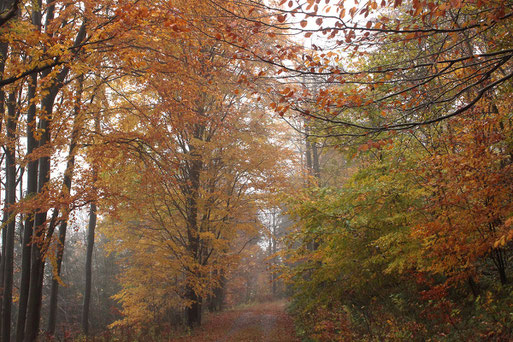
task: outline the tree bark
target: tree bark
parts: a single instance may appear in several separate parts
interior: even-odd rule
[[[312,155],[312,168],[313,174],[318,183],[320,182],[320,170],[319,153],[317,144],[315,141],[311,143]]]
[[[1,237],[2,241],[0,264],[0,337],[2,332],[3,310],[3,287],[4,281],[5,269],[6,235],[6,229],[2,229]],[[0,43],[0,77],[3,78],[4,74],[6,57],[7,59],[8,45],[5,43]],[[5,115],[5,92],[0,89],[0,112],[3,118]],[[8,212],[4,210],[3,214],[2,223],[2,227],[5,227],[8,219]],[[0,129],[3,123],[3,119],[0,119]],[[7,198],[4,196],[5,203],[7,202]],[[5,192],[7,191],[5,188]],[[6,147],[2,146],[4,148]]]
[[[18,316],[16,326],[16,342],[22,342],[24,337],[24,331],[26,319],[26,314],[30,281],[31,254],[32,252],[32,237],[34,226],[34,214],[28,214],[26,218],[22,241],[22,260],[18,312]],[[36,123],[36,105],[32,100],[36,97],[37,75],[35,74],[31,76],[27,93],[27,99],[30,104],[27,114],[27,155],[30,159],[27,168],[27,190],[25,198],[29,199],[35,196],[37,192],[38,160],[30,157],[31,154],[37,146],[37,142],[34,136]]]
[[[186,308],[186,316],[187,326],[190,328],[194,328],[201,325],[201,319],[202,307],[201,298],[197,295],[192,286],[188,286],[186,290],[186,299],[191,301],[191,305]]]
[[[271,238],[270,243],[271,243],[270,247],[271,257],[272,255],[271,263],[272,267],[271,270],[271,287],[272,297],[276,299],[277,293],[277,276],[276,272],[274,268],[276,265],[276,258],[277,248],[276,244],[277,244],[276,238],[277,230],[276,232],[277,224],[277,213],[273,213],[273,221],[271,229],[272,229]]]
[[[17,113],[16,106],[15,93],[14,91],[9,95],[6,131],[7,129],[7,143],[5,147],[6,161],[6,172],[5,209],[7,220],[5,240],[5,253],[3,257],[4,267],[2,314],[2,341],[9,342],[11,333],[11,319],[12,301],[13,279],[14,251],[15,215],[12,210],[16,200],[16,139]]]
[[[502,285],[506,285],[508,282],[508,280],[506,272],[506,263],[503,251],[499,248],[498,248],[494,250],[495,263],[497,270],[499,274],[499,278]]]
[[[219,284],[213,291],[209,305],[209,311],[212,312],[218,312],[223,310],[223,306],[225,297],[226,278],[224,274],[224,271],[222,269],[218,272],[214,272],[215,276],[219,277]]]
[[[42,294],[44,270],[44,253],[43,248],[45,239],[52,238],[45,236],[46,228],[45,224],[47,217],[47,210],[42,210],[35,214],[34,228],[31,255],[30,278],[30,282],[27,307],[27,312],[25,328],[25,341],[35,341],[39,332],[40,316],[42,301]],[[49,93],[42,101],[42,110],[46,115],[40,121],[39,127],[42,132],[41,138],[39,142],[39,147],[48,147],[51,139],[50,130],[50,125],[55,98],[62,85],[62,81],[52,86]],[[38,185],[38,194],[43,193],[45,186],[50,180],[50,155],[43,155],[39,160]],[[63,75],[61,70],[59,76]],[[60,77],[55,81],[60,81]]]
[[[16,324],[16,342],[22,342],[24,338],[29,293],[31,269],[32,239],[34,228],[34,214],[29,213],[26,218],[25,227],[22,240],[22,260],[20,286],[20,293],[18,309],[18,316]],[[33,73],[29,79],[27,94],[27,99],[29,106],[27,113],[27,155],[30,156],[37,147],[37,142],[35,138],[36,126],[36,104],[34,100],[36,96],[38,73]],[[27,168],[27,189],[26,198],[28,199],[37,195],[37,183],[39,162],[38,159],[30,158]],[[41,8],[41,0],[38,0],[38,5],[32,13],[32,23],[40,32],[42,27]]]
[[[53,335],[55,331],[57,314],[57,309],[59,282],[56,277],[60,277],[62,261],[64,252],[66,235],[68,219],[70,211],[69,207],[64,209],[62,214],[63,218],[59,226],[58,246],[56,262],[56,268],[52,281],[51,293],[49,311],[48,325],[47,332]],[[73,127],[70,142],[67,166],[64,174],[62,194],[64,196],[69,196],[71,189],[75,163],[75,158],[79,136],[82,129],[82,122],[80,112],[80,104],[82,96],[83,83],[84,79],[83,76],[79,76],[78,83],[77,98],[74,108]]]
[[[188,184],[190,184],[185,191],[187,198],[186,202],[187,222],[188,248],[194,260],[201,264],[200,255],[200,243],[198,219],[198,202],[200,183],[200,173],[202,166],[201,156],[195,152],[195,147],[191,145],[189,154],[191,159],[188,164],[186,172]],[[186,290],[186,299],[192,302],[191,306],[186,308],[186,315],[187,325],[191,328],[201,325],[201,300],[196,293],[191,284],[188,284]],[[199,133],[194,135],[199,137]],[[198,128],[198,132],[202,129]]]
[[[42,301],[42,291],[44,268],[43,254],[42,250],[45,227],[45,223],[47,216],[47,211],[37,213],[35,217],[33,239],[31,258],[30,277],[30,283],[28,297],[26,323],[24,340],[27,342],[35,341],[39,332],[40,316]],[[50,158],[46,156],[39,159],[39,165],[38,188],[40,194],[49,180],[50,164]],[[41,141],[45,141],[46,138],[42,138]],[[43,132],[43,136],[47,135]]]
[[[316,141],[310,142],[309,138],[310,128],[305,119],[305,129],[306,135],[305,140],[307,176],[314,176],[315,181],[318,186],[320,179],[320,172],[319,153]],[[315,237],[312,237],[312,241],[308,242],[308,249],[313,251],[317,250],[319,245]],[[310,179],[307,184],[310,186]]]
[[[36,340],[39,330],[42,295],[44,268],[44,252],[45,241],[51,240],[51,234],[46,235],[46,230],[45,223],[47,215],[47,210],[36,213],[34,227],[30,276],[30,281],[25,329],[25,335],[24,340],[28,342]],[[40,128],[43,132],[39,144],[40,147],[49,147],[51,140],[50,129],[50,125],[52,118],[54,101],[58,93],[63,86],[66,78],[70,70],[70,66],[65,66],[58,74],[51,85],[46,89],[48,93],[43,99],[41,104],[42,110],[46,115],[40,121]],[[38,189],[38,193],[42,192],[45,186],[50,181],[50,155],[44,155],[39,160]],[[85,39],[86,33],[86,20],[79,29],[73,45],[77,46]],[[48,0],[47,23],[53,19],[53,0]],[[50,71],[43,75],[48,75]]]
[[[89,322],[90,302],[92,286],[92,262],[94,247],[96,223],[97,223],[97,207],[95,202],[93,201],[90,207],[89,222],[88,226],[87,239],[86,262],[85,267],[85,285],[83,306],[82,319],[82,327],[83,333],[87,336],[89,333]],[[96,135],[101,133],[100,117],[97,113],[94,119]],[[93,164],[93,182],[97,182],[97,170]]]
[[[0,262],[1,260],[0,269],[0,282],[1,286],[0,287],[0,337],[1,335],[2,330],[3,312],[3,293],[4,293],[3,289],[5,270],[5,255],[6,247],[5,249],[6,235],[6,230],[8,229],[2,229],[1,236],[2,243],[1,252],[1,257]],[[3,213],[2,222],[2,227],[5,227],[6,223],[8,219],[7,213],[4,209]]]
[[[83,333],[87,336],[89,333],[89,314],[91,293],[92,281],[92,262],[94,243],[96,222],[97,220],[97,210],[96,205],[93,201],[91,204],[89,219],[87,239],[87,252],[86,256],[85,277],[86,278],[85,287],[83,306],[82,321],[82,327]]]

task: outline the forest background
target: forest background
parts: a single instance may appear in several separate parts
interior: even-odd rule
[[[512,0],[253,1],[239,0],[164,1],[128,0],[75,1],[5,0],[0,2],[0,96],[2,163],[1,341],[34,341],[38,336],[73,337],[84,335],[156,334],[163,337],[181,327],[195,328],[201,324],[204,311],[221,311],[222,307],[288,295],[298,334],[313,341],[431,340],[507,340],[512,338],[511,248],[513,240],[511,82],[513,75]]]

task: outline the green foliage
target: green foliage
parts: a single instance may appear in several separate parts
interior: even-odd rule
[[[307,188],[289,199],[290,215],[296,220],[296,229],[290,237],[288,275],[294,299],[291,309],[297,320],[299,332],[317,341],[367,341],[378,340],[395,341],[414,340],[459,341],[491,338],[506,340],[511,337],[512,296],[507,274],[511,270],[506,260],[511,248],[509,218],[512,212],[509,147],[510,128],[500,124],[504,117],[480,115],[453,120],[446,129],[451,133],[430,135],[430,130],[422,133],[431,140],[431,145],[413,144],[406,134],[396,137],[394,145],[385,154],[379,145],[362,151],[357,159],[358,169],[349,180],[337,187]]]

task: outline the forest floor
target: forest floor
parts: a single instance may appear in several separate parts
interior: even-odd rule
[[[292,319],[285,311],[286,302],[274,302],[257,304],[252,306],[227,311],[207,316],[202,327],[194,331],[192,335],[179,338],[171,339],[170,342],[233,342],[237,341],[244,342],[298,342],[299,340],[295,334]]]

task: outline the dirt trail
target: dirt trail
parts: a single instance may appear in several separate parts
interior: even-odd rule
[[[202,327],[191,336],[181,338],[172,341],[205,342],[295,342],[300,340],[295,337],[292,321],[285,311],[285,302],[274,302],[270,303],[258,304],[247,308],[229,311],[210,316]]]
[[[264,313],[256,311],[252,311],[248,312],[245,312],[233,322],[233,325],[224,338],[219,340],[218,342],[240,341],[280,341],[282,340],[276,340],[273,332],[276,322],[279,318],[276,312],[274,313]]]

